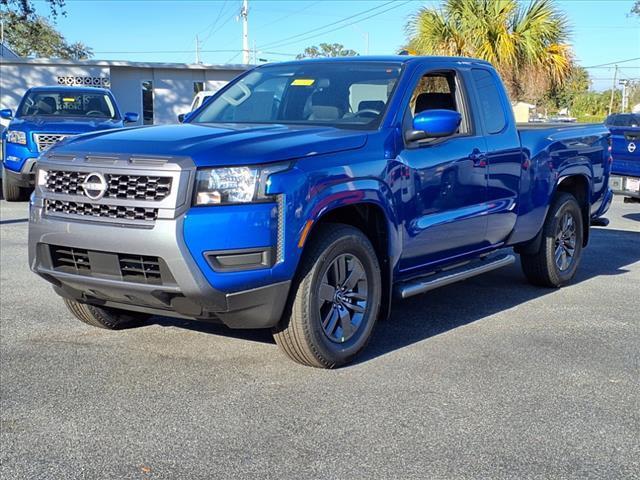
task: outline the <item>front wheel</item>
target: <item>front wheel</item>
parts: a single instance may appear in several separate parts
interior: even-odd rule
[[[541,244],[538,252],[531,254],[521,254],[521,264],[526,277],[534,285],[550,287],[559,287],[571,281],[575,275],[580,262],[583,243],[583,221],[579,204],[573,196],[567,193],[560,193],[553,201],[543,227]]]
[[[84,323],[94,327],[113,330],[136,326],[141,324],[148,319],[149,315],[136,312],[131,312],[104,307],[100,307],[86,304],[65,298],[64,302],[70,312],[78,319]]]
[[[305,365],[322,368],[333,368],[347,363],[361,351],[367,344],[380,308],[382,287],[380,266],[374,249],[367,237],[357,228],[340,224],[326,224],[320,226],[312,239],[302,260],[300,272],[291,292],[290,307],[274,331],[274,337],[278,345],[292,360]]]
[[[15,202],[24,200],[28,199],[30,189],[26,188],[20,186],[15,184],[7,173],[6,169],[2,166],[2,193],[5,200],[9,202]]]

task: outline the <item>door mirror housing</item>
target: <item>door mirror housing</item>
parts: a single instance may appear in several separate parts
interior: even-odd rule
[[[0,111],[0,118],[11,120],[13,117],[13,113],[11,109],[3,109],[1,110]]]
[[[137,113],[132,112],[128,112],[124,114],[124,123],[133,123],[137,122],[139,118],[139,114]]]
[[[189,120],[192,116],[192,115],[195,110],[189,112],[180,114],[178,116],[178,120],[181,124],[182,123]]]
[[[426,110],[419,113],[414,117],[413,122],[412,129],[406,132],[405,137],[407,141],[416,141],[428,138],[437,138],[446,137],[454,134],[458,129],[462,120],[461,114],[457,111],[441,109],[435,109],[433,110]]]

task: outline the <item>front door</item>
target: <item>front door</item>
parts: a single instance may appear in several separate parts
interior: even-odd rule
[[[405,179],[407,186],[403,205],[404,217],[404,246],[399,269],[408,274],[419,271],[428,265],[449,261],[481,249],[486,246],[487,214],[487,168],[485,139],[471,118],[464,86],[459,72],[453,71],[427,72],[420,77],[409,102],[405,116],[404,128],[411,128],[413,115],[428,109],[445,109],[456,110],[462,114],[463,120],[457,133],[448,138],[432,139],[406,144],[398,158],[406,167]]]

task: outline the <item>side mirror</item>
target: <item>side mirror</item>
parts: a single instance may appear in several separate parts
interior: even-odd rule
[[[11,120],[13,117],[13,113],[11,109],[4,109],[0,110],[0,118],[7,119]]]
[[[139,114],[138,113],[130,112],[126,112],[124,115],[124,123],[133,123],[137,122],[139,118]]]
[[[183,123],[183,122],[185,118],[186,114],[182,113],[177,116],[177,118],[179,123]]]
[[[438,109],[422,111],[416,115],[413,120],[413,129],[405,132],[405,139],[410,142],[416,141],[428,138],[435,138],[446,137],[454,134],[458,129],[463,118],[460,113],[452,110]]]

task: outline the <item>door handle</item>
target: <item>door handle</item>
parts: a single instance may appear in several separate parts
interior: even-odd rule
[[[488,163],[487,160],[487,156],[485,152],[482,152],[478,149],[474,149],[472,153],[470,154],[468,158],[473,162],[473,166],[476,167],[486,167]]]

